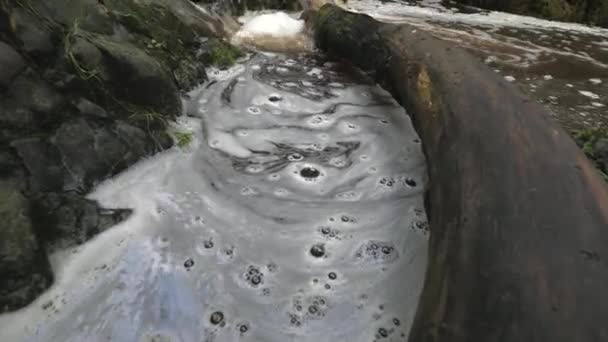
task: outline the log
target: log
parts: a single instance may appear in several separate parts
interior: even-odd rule
[[[426,199],[431,228],[429,260],[424,286],[409,342],[447,342],[608,341],[608,188],[594,168],[565,131],[552,122],[546,108],[526,98],[516,87],[499,77],[469,53],[451,43],[441,41],[408,25],[382,24],[365,15],[350,13],[332,5],[326,5],[310,17],[317,46],[331,55],[350,62],[368,72],[407,109],[423,141],[430,181]]]

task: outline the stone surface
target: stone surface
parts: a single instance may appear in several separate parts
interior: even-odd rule
[[[181,113],[180,91],[187,90],[206,79],[205,67],[212,61],[200,57],[198,52],[209,37],[218,41],[220,46],[228,46],[222,40],[223,29],[220,21],[198,10],[188,0],[67,0],[45,1],[0,1],[0,149],[0,177],[11,177],[11,205],[27,208],[32,204],[35,210],[21,210],[19,215],[3,213],[1,242],[19,241],[23,247],[21,255],[3,244],[1,252],[10,255],[13,265],[30,263],[34,255],[40,258],[40,272],[26,276],[3,264],[4,254],[0,260],[0,310],[13,310],[27,304],[42,290],[50,285],[50,269],[44,251],[82,243],[128,216],[129,210],[105,211],[83,197],[99,182],[120,172],[144,157],[173,145],[173,140],[167,131],[168,123]],[[26,231],[28,238],[20,238],[18,234]],[[13,196],[14,189],[24,192]]]
[[[16,76],[26,68],[26,64],[22,56],[9,45],[1,41],[0,42],[0,87],[8,87],[14,78]]]
[[[35,198],[33,206],[33,218],[38,228],[39,234],[45,241],[49,250],[68,247],[83,243],[101,232],[122,221],[130,215],[131,211],[127,209],[116,210],[100,209],[96,202],[88,200],[77,194],[69,192],[60,194],[52,193]]]
[[[63,191],[64,180],[68,175],[61,162],[61,157],[56,147],[46,140],[42,138],[27,138],[25,139],[16,140],[11,143],[11,147],[14,148],[28,172],[29,176],[29,188],[31,192]]]
[[[27,200],[20,192],[17,186],[11,180],[0,180],[0,273],[2,277],[0,284],[0,313],[8,310],[16,306],[21,306],[29,302],[50,285],[52,278],[49,266],[41,246],[34,232],[29,215],[29,204]]]
[[[23,50],[28,53],[36,57],[44,57],[54,51],[54,44],[49,31],[45,29],[42,23],[25,9],[19,8],[13,11],[11,18],[11,24],[14,34]]]

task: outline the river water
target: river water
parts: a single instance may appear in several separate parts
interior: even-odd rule
[[[56,254],[53,259],[57,280],[54,287],[28,308],[0,319],[3,341],[365,341],[377,339],[405,342],[417,305],[426,266],[428,225],[422,203],[426,180],[421,144],[406,114],[387,93],[354,71],[312,57],[259,54],[228,70],[210,72],[212,81],[191,93],[176,129],[193,132],[193,142],[187,147],[173,149],[146,160],[99,187],[91,196],[106,207],[135,208],[134,216],[80,247]]]
[[[439,38],[453,42],[467,49],[503,77],[516,85],[531,98],[548,107],[554,119],[568,130],[603,127],[608,127],[608,30],[579,24],[556,22],[498,12],[490,12],[467,7],[450,7],[442,4],[442,0],[392,1],[348,0],[346,7],[351,10],[369,14],[381,21],[414,25],[417,30],[426,31]]]
[[[108,208],[134,208],[133,216],[81,246],[58,252],[52,256],[56,284],[25,310],[0,316],[0,341],[330,341],[406,341],[416,308],[427,261],[428,225],[422,202],[427,181],[422,145],[405,111],[385,92],[356,71],[307,54],[257,53],[228,70],[209,70],[210,80],[184,98],[184,111],[173,130],[190,133],[193,141],[145,160],[99,186],[90,196]],[[388,22],[407,22],[438,37],[459,43],[533,98],[547,105],[556,119],[569,130],[607,125],[608,67],[608,30],[462,8],[446,8],[437,0],[386,2],[351,0],[345,6]],[[283,51],[310,49],[310,44],[300,32],[295,39],[263,39]],[[256,43],[260,38],[241,35],[242,43]],[[256,30],[269,29],[263,22]],[[288,30],[297,24],[286,22]]]

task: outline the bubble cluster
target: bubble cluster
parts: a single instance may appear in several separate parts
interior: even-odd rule
[[[264,283],[263,282],[264,275],[257,266],[250,265],[247,270],[243,275],[243,277],[251,287],[257,287]]]
[[[319,231],[322,235],[324,237],[327,239],[340,239],[339,234],[340,236],[340,231],[332,228],[333,227],[327,226],[323,226],[318,229]]]
[[[397,251],[392,244],[388,242],[374,241],[368,241],[367,243],[358,248],[355,254],[356,259],[360,260],[366,263],[390,263],[395,261],[399,256]]]

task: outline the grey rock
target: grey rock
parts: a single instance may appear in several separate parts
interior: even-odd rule
[[[600,165],[604,170],[604,171],[608,170],[608,138],[601,138],[599,139],[598,139],[594,146],[594,154],[596,158],[596,159]]]
[[[97,36],[92,42],[102,51],[104,58],[103,63],[104,69],[109,73],[108,86],[118,98],[126,100],[146,108],[150,108],[160,113],[171,116],[176,116],[181,108],[181,103],[178,91],[169,72],[155,59],[142,50],[131,44],[113,41],[107,37]]]
[[[39,19],[20,8],[18,8],[13,11],[11,18],[13,31],[15,36],[22,46],[23,51],[36,56],[43,56],[52,53],[55,49],[54,45],[51,39],[51,35],[48,29],[43,26]]]
[[[49,193],[34,199],[34,207],[35,211],[34,220],[37,230],[47,243],[50,251],[60,248],[64,248],[82,244],[105,230],[128,218],[132,211],[128,209],[113,210],[100,208],[95,201],[88,200],[75,193]]]
[[[62,191],[64,184],[64,180],[66,172],[61,162],[61,157],[58,150],[46,140],[39,138],[30,138],[13,141],[11,145],[16,151],[29,173],[29,187],[31,192],[35,192]]]
[[[38,123],[36,119],[36,115],[30,109],[26,107],[20,102],[12,98],[5,98],[4,100],[0,100],[0,124],[6,127],[9,127],[26,129],[35,127]]]
[[[145,156],[152,154],[157,149],[149,135],[137,127],[120,122],[114,126],[110,125],[96,126],[83,119],[74,119],[63,124],[57,131],[53,139],[55,144],[60,152],[62,161],[71,174],[73,182],[71,189],[82,191],[88,191],[98,182],[123,170]]]
[[[100,118],[108,118],[108,115],[105,109],[98,105],[92,102],[85,98],[81,98],[74,103],[75,107],[79,110],[80,114],[87,116],[90,116]]]
[[[64,103],[64,98],[56,91],[44,81],[36,79],[35,76],[26,75],[24,74],[15,79],[12,85],[10,92],[18,103],[34,111],[41,113],[48,114],[47,121],[54,121],[58,119],[58,112],[60,108]]]
[[[21,166],[17,157],[12,153],[11,153],[9,149],[0,149],[0,177],[9,177],[14,175],[18,171]]]
[[[13,79],[25,69],[26,64],[22,56],[9,45],[1,41],[0,42],[0,87],[8,87],[11,83]]]
[[[29,215],[29,202],[19,191],[17,186],[11,180],[0,180],[0,280],[0,313],[12,310],[30,302],[49,286],[53,280],[49,265],[44,252],[37,239]]]

